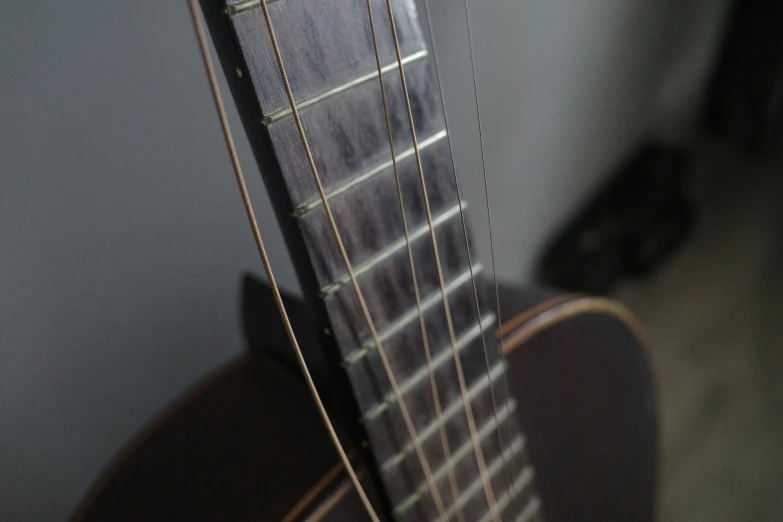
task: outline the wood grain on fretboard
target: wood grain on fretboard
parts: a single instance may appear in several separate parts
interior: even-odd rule
[[[365,0],[269,0],[269,10],[305,131],[341,237],[447,509],[451,514],[461,508],[467,520],[481,520],[490,515],[471,441],[454,362],[402,90],[384,1],[373,0],[380,54],[405,207],[429,343],[452,459],[445,463],[427,369],[393,170]],[[349,380],[388,497],[397,519],[429,521],[438,518],[400,412],[323,209],[290,108],[258,1],[231,2],[228,11],[261,112],[258,124],[266,127],[312,267],[317,287],[303,289],[320,298]],[[466,204],[459,201],[437,85],[412,0],[394,0],[393,5],[415,125],[449,301],[473,411],[499,511],[511,520],[532,490],[522,435],[514,428],[514,401],[507,401],[503,375],[505,366],[494,343],[488,344],[489,369],[486,365],[483,338],[491,339],[497,321],[491,305],[477,310],[472,280],[482,269],[476,260],[469,261],[461,214]],[[446,477],[449,466],[454,469],[461,495],[454,506]]]

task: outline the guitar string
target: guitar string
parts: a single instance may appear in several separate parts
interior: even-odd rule
[[[376,64],[378,71],[381,98],[385,117],[387,134],[389,143],[401,217],[406,241],[408,257],[417,309],[419,316],[420,329],[422,337],[427,369],[440,436],[444,459],[444,463],[447,467],[450,492],[452,497],[452,504],[456,505],[459,498],[459,492],[454,471],[454,466],[450,466],[451,456],[451,451],[442,415],[442,410],[435,377],[432,367],[432,360],[427,331],[421,301],[414,260],[405,211],[401,182],[397,163],[390,117],[385,87],[372,7],[372,0],[367,0],[368,13]],[[458,522],[465,522],[463,510],[460,506],[457,513]]]
[[[247,217],[279,312],[295,355],[310,392],[333,444],[368,514],[373,522],[381,522],[358,478],[351,462],[337,434],[321,399],[304,358],[286,311],[265,247],[245,182],[219,88],[206,37],[200,16],[200,9],[197,4],[198,0],[189,0],[189,5],[199,45],[222,130]]]
[[[425,16],[430,37],[430,41],[432,48],[432,57],[437,81],[439,86],[442,84],[437,59],[437,54],[431,16],[428,0],[424,0]],[[497,307],[498,331],[502,327],[500,311],[500,304],[497,280],[497,272],[495,264],[494,248],[492,240],[491,219],[488,219],[491,255],[493,271],[493,280]],[[489,201],[484,156],[483,140],[481,138],[481,127],[479,118],[479,141],[481,152],[483,178],[484,178],[488,217],[490,216]],[[477,116],[481,116],[476,87],[475,67],[470,29],[468,24],[469,47],[471,56],[471,63],[476,100]],[[449,141],[449,150],[457,193],[460,193],[457,169],[452,146]],[[514,438],[513,419],[510,415],[505,422],[506,430],[506,443]],[[460,212],[469,262],[471,265],[469,240],[464,212]],[[513,472],[508,471],[508,459],[503,452],[503,467],[507,485],[511,485]],[[503,371],[503,378],[504,394],[507,401],[510,396],[507,373]],[[449,120],[444,98],[441,96],[441,106],[447,126]],[[489,373],[488,349],[483,335],[485,362]],[[500,434],[501,430],[496,418],[498,444],[504,448]],[[494,390],[490,389],[492,396],[493,408],[496,413],[497,408]],[[478,307],[478,296],[474,279],[473,283],[477,309]],[[501,340],[498,338],[498,353],[502,359]],[[469,21],[466,10],[466,21]]]
[[[489,390],[495,424],[497,428],[495,432],[498,446],[501,450],[500,454],[505,482],[507,489],[512,488],[513,478],[509,470],[509,459],[506,452],[501,449],[505,447],[501,436],[502,424],[498,420],[498,398],[494,388],[490,386]],[[424,1],[428,29],[430,36],[430,43],[433,49],[433,63],[436,73],[436,78],[440,86],[440,77],[436,54],[431,18],[428,3]],[[460,212],[460,216],[464,237],[469,266],[472,266],[469,235],[464,212]],[[458,199],[462,199],[456,165],[451,144],[449,142],[449,149]],[[477,285],[475,277],[471,277],[471,281],[478,320],[481,321],[481,310]],[[490,371],[489,350],[487,346],[486,337],[482,333],[482,346],[487,376],[489,377]],[[448,119],[446,114],[445,99],[441,96],[441,108],[448,128]],[[510,435],[505,438],[507,443],[514,437]],[[505,403],[509,396],[505,389]],[[507,373],[503,371],[504,381]]]
[[[492,485],[489,479],[480,439],[479,439],[471,404],[467,392],[467,388],[456,341],[456,337],[449,304],[445,289],[445,284],[430,206],[416,134],[415,127],[407,85],[391,0],[386,0],[386,4],[402,87],[414,151],[430,233],[439,282],[443,298],[444,308],[456,370],[465,408],[468,425],[483,486],[492,517],[494,522],[500,522],[500,518],[495,511],[496,501]],[[473,279],[473,270],[471,265],[471,279]],[[495,409],[493,400],[493,411]]]
[[[502,329],[502,319],[493,236],[491,209],[486,168],[484,143],[483,142],[483,130],[478,92],[474,50],[473,45],[469,6],[468,0],[464,0],[465,15],[470,56],[472,77],[476,107],[476,114],[479,139],[482,172],[487,213],[488,229],[488,235],[490,246],[490,253],[493,275],[498,325],[498,330]],[[513,420],[510,415],[506,423],[506,438],[507,442],[513,438]],[[510,396],[507,374],[504,372],[503,379],[506,398]],[[519,504],[520,500],[519,495],[515,495],[513,500],[517,513],[522,509]],[[502,339],[498,337],[497,350],[502,358]]]
[[[422,448],[409,413],[391,368],[360,288],[344,246],[331,210],[298,112],[280,51],[267,4],[268,0],[260,0],[267,28],[281,77],[302,144],[331,229],[366,321],[373,341],[375,345],[396,400],[399,405],[402,416],[423,471],[440,519],[447,519],[446,512],[438,488],[434,481],[431,469]]]

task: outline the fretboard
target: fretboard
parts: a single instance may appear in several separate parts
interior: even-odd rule
[[[376,328],[449,516],[461,511],[466,520],[492,520],[468,426],[463,393],[459,387],[432,244],[385,2],[374,1],[376,28],[393,137],[423,314],[451,457],[445,458],[431,389],[395,179],[366,4],[366,0],[269,0],[269,10],[302,122],[340,234]],[[262,116],[256,125],[263,126],[273,150],[288,203],[288,219],[295,219],[313,276],[302,288],[320,300],[352,390],[395,519],[432,521],[439,518],[419,461],[326,216],[289,106],[259,1],[229,1],[228,12],[244,60],[237,72],[250,82]],[[494,508],[506,520],[522,520],[535,509],[529,501],[532,472],[525,459],[525,439],[514,425],[515,403],[506,397],[505,365],[492,338],[497,321],[491,305],[477,310],[474,283],[482,295],[481,264],[467,255],[468,239],[461,216],[467,204],[458,198],[447,133],[433,68],[412,0],[394,0],[394,13],[431,211],[440,253],[442,272],[470,400],[489,479],[497,499]],[[446,477],[454,471],[459,494],[455,499]]]

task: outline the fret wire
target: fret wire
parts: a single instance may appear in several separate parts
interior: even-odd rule
[[[519,477],[514,482],[504,493],[499,499],[495,508],[498,514],[502,513],[512,502],[522,491],[531,484],[534,474],[533,467],[528,465],[523,470]],[[489,522],[492,514],[488,513],[478,522]]]
[[[472,385],[468,390],[467,399],[471,401],[477,398],[484,389],[491,386],[495,379],[499,378],[505,371],[505,362],[501,361],[495,365],[488,376],[483,377]],[[401,451],[387,459],[381,466],[381,471],[387,473],[392,469],[400,464],[414,450],[410,442]],[[446,423],[464,408],[464,399],[460,398],[451,403],[444,411],[444,418]],[[419,441],[425,441],[434,433],[437,428],[437,424],[433,421],[419,433],[417,437]]]
[[[401,316],[402,317],[385,329],[380,335],[381,342],[384,342],[398,333],[410,323],[415,320],[418,315],[416,309],[412,309]],[[355,363],[376,347],[373,340],[366,343],[358,350],[345,357],[343,364],[349,366]],[[446,295],[452,293],[469,280],[471,271],[467,270],[462,274],[451,281],[446,286]],[[426,311],[434,307],[442,297],[442,290],[436,290],[422,302],[422,308]],[[473,273],[478,273],[482,270],[482,266],[477,263],[473,269]]]
[[[266,250],[246,185],[220,91],[217,78],[209,51],[209,46],[201,20],[201,11],[196,0],[189,0],[189,8],[216,109],[246,214],[279,313],[283,322],[288,338],[317,409],[333,444],[372,522],[381,522],[374,509],[335,430],[310,373],[287,314]]]
[[[392,166],[392,160],[389,159],[366,172],[354,178],[327,192],[327,200],[331,199],[344,193],[352,189],[371,178],[383,172]],[[322,205],[320,198],[316,198],[311,201],[297,208],[292,214],[295,217],[300,218]],[[423,140],[419,145],[421,150],[437,143],[447,137],[447,131],[444,129]],[[398,162],[413,156],[414,150],[412,147],[403,151],[397,155],[396,160]]]
[[[390,72],[396,69],[398,65],[396,61],[380,68],[381,74],[379,75],[377,70],[357,77],[343,84],[323,92],[305,100],[300,101],[297,105],[297,109],[301,111],[315,104],[344,92],[363,84]],[[292,115],[291,108],[286,108],[277,111],[263,118],[262,123],[265,125],[270,125],[275,122]],[[424,49],[402,58],[402,64],[407,65],[427,57],[428,51]]]
[[[520,454],[523,450],[525,445],[525,441],[524,437],[520,435],[506,448],[502,451],[500,456],[497,458],[488,466],[487,473],[490,479],[495,477],[504,467],[505,460],[504,456],[509,453],[513,456]],[[447,521],[451,516],[454,510],[463,507],[482,489],[482,482],[480,479],[473,482],[463,493],[458,501],[457,505],[451,507],[447,513]],[[500,520],[499,516],[496,511],[496,503],[493,503],[490,508],[491,520]]]
[[[422,306],[411,241],[409,234],[403,198],[403,193],[395,153],[394,142],[383,76],[384,71],[381,65],[371,1],[367,0],[368,13],[381,95],[396,186],[401,217],[407,249],[409,263],[420,327],[427,371],[429,379],[436,417],[438,423],[444,462],[449,462],[451,458],[451,449],[442,419],[442,413],[439,393],[432,365],[432,358]],[[448,481],[453,504],[459,497],[459,490],[453,468],[448,467]],[[458,522],[465,522],[461,508],[457,513]],[[429,226],[434,230],[435,225],[430,219]],[[399,59],[399,68],[404,66],[403,61]]]
[[[445,284],[435,232],[432,226],[432,217],[420,153],[418,147],[415,127],[404,69],[401,62],[401,51],[395,23],[391,0],[386,0],[386,4],[395,51],[397,57],[399,73],[403,91],[406,109],[419,176],[424,204],[430,228],[431,241],[440,285],[442,290],[444,310],[453,352],[459,385],[464,398],[466,398],[467,388],[459,354],[456,348],[456,338],[448,298],[445,291]],[[477,431],[470,401],[465,400],[465,410],[471,438],[473,440],[477,462],[488,504],[492,507],[495,503],[495,495],[491,484],[487,477],[486,465],[481,446],[477,438]],[[471,272],[471,277],[474,281],[474,293],[475,291],[475,281]],[[493,409],[495,409],[494,393],[493,395]],[[493,522],[500,522],[499,517]]]
[[[437,83],[440,88],[441,83],[439,69],[437,65],[437,54],[428,1],[424,0],[425,16],[430,37],[430,42],[433,51],[432,57]],[[453,149],[449,142],[449,151],[458,199],[460,198],[459,182]],[[461,218],[465,241],[466,251],[470,265],[471,257],[467,225],[463,212]],[[503,320],[500,316],[499,295],[497,291],[497,272],[495,266],[494,250],[492,249],[493,274],[497,304],[498,320]],[[446,108],[445,100],[441,95],[440,101],[446,127],[449,126],[448,112]],[[512,426],[513,419],[509,418],[506,427],[506,441],[510,440],[514,435]],[[489,360],[486,342],[482,336],[486,366],[489,367]],[[504,393],[506,397],[510,396],[508,380],[504,373]],[[486,194],[486,173],[484,169],[484,159],[483,142],[481,141],[482,167],[484,173],[485,189]],[[478,296],[474,278],[473,283],[474,293],[477,309],[479,304]],[[501,438],[500,429],[497,431],[498,445],[503,446]],[[511,478],[507,470],[505,474],[507,484],[511,484]],[[493,408],[495,408],[496,401],[493,390],[492,398]],[[503,353],[498,340],[498,352]],[[475,67],[473,67],[474,83],[475,88]],[[471,45],[471,65],[473,57]],[[487,198],[488,211],[489,213],[489,202]],[[490,242],[492,236],[490,228]],[[506,469],[508,463],[504,463]],[[480,316],[480,311],[476,313]]]
[[[491,327],[495,322],[495,318],[494,314],[487,314],[483,320],[484,330],[482,330],[482,325],[476,324],[461,336],[457,342],[460,351],[466,348],[487,328]],[[394,402],[394,397],[388,394],[383,400],[372,407],[362,416],[363,422],[370,422],[383,412],[387,410]],[[430,371],[426,368],[421,368],[400,385],[400,389],[404,395],[423,380]],[[432,364],[433,371],[439,368],[449,361],[450,357],[450,352],[448,348],[441,350],[439,354],[433,359]]]
[[[383,366],[400,406],[400,410],[419,459],[424,474],[428,481],[436,508],[441,516],[445,514],[445,509],[437,487],[433,482],[431,469],[424,453],[417,439],[412,420],[402,397],[399,392],[398,386],[379,338],[362,293],[352,269],[351,264],[343,244],[323,188],[304,130],[293,96],[276,37],[267,4],[267,0],[261,0],[261,5],[281,77],[303,147],[331,228],[352,283],[378,352]],[[398,62],[402,61],[398,51]]]
[[[524,507],[522,511],[515,521],[516,522],[530,522],[538,513],[540,509],[542,504],[541,499],[537,496],[533,496]]]
[[[511,399],[498,413],[498,421],[491,419],[483,426],[479,430],[479,437],[482,442],[492,434],[494,430],[498,428],[498,422],[500,422],[516,411],[516,402]],[[456,451],[451,459],[443,464],[434,474],[435,480],[439,482],[448,467],[453,469],[461,460],[469,455],[472,451],[472,441],[468,441]],[[422,497],[426,491],[426,483],[420,486],[416,491],[401,502],[394,508],[394,512],[399,515],[403,514],[418,502]]]
[[[354,273],[358,276],[370,270],[379,264],[390,258],[399,251],[403,249],[408,241],[404,237],[391,244],[383,250],[369,259],[354,268]],[[440,214],[433,220],[433,224],[436,228],[444,224],[459,214],[460,210],[467,207],[467,202],[463,201]],[[347,276],[343,276],[335,281],[323,287],[318,295],[324,299],[338,291],[345,285],[350,284],[350,280]],[[415,241],[426,235],[429,230],[429,225],[425,224],[409,234],[410,242]]]
[[[261,3],[261,0],[242,0],[244,1],[237,2],[233,4],[228,4],[226,10],[229,15],[233,15],[237,14],[260,7]],[[280,0],[268,0],[268,3],[271,4]]]

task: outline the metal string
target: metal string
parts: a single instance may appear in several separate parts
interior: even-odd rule
[[[386,3],[404,97],[413,145],[430,232],[439,281],[442,293],[445,314],[459,383],[463,399],[469,429],[484,490],[488,503],[493,521],[500,522],[500,517],[495,511],[496,498],[487,472],[486,465],[471,406],[460,358],[456,344],[456,338],[447,295],[445,289],[445,284],[431,212],[413,118],[396,27],[394,17],[391,0],[386,0]],[[471,279],[473,279],[473,271],[471,266]],[[504,454],[501,446],[501,456]],[[490,391],[492,386],[490,378]]]
[[[389,363],[355,275],[335,222],[310,149],[296,105],[282,58],[267,5],[268,0],[261,0],[261,6],[281,77],[302,144],[327,217],[345,266],[368,326],[396,400],[399,405],[402,416],[421,465],[438,512],[441,519],[446,519],[446,512],[437,486],[434,481],[431,470],[418,438],[411,418]]]
[[[492,227],[491,210],[488,187],[483,139],[480,105],[478,94],[474,50],[473,52],[472,36],[468,0],[464,0],[465,15],[471,63],[471,68],[474,91],[478,129],[482,171],[488,222],[491,261],[493,272],[493,280],[497,312],[498,330],[502,329],[502,319],[497,274]],[[511,416],[505,425],[507,429],[506,436],[507,443],[513,437]],[[506,398],[510,396],[507,376],[504,371],[503,378]],[[502,348],[500,336],[498,337],[497,344],[498,352],[502,358]],[[514,502],[517,512],[520,508],[518,496],[514,497]]]
[[[302,354],[282,300],[264,244],[249,196],[224,107],[201,19],[199,14],[200,10],[196,0],[189,0],[189,5],[203,60],[211,88],[214,101],[235,175],[249,223],[279,312],[292,347],[310,392],[334,446],[366,510],[373,522],[381,522],[368,498],[341,443],[317,390]]]
[[[498,427],[496,434],[501,451],[501,455],[507,487],[511,487],[513,480],[508,468],[508,460],[500,434],[500,424],[497,420],[497,404],[494,389],[490,387],[491,400],[495,417],[495,423]],[[441,84],[440,72],[437,62],[437,53],[432,25],[432,20],[428,1],[424,0],[425,16],[427,20],[430,42],[433,49],[432,56],[438,85]],[[497,313],[499,328],[501,324],[499,297],[493,244],[491,238],[491,220],[490,223],[490,240],[494,278],[495,294],[497,302],[498,313]],[[467,226],[464,212],[460,211],[469,265],[472,266]],[[458,198],[461,198],[456,164],[451,143],[449,143],[449,148]],[[486,175],[484,167],[484,153],[483,142],[480,138],[482,165],[482,171],[484,172],[485,192],[487,196],[487,209],[489,214],[489,201],[486,186]],[[482,334],[482,340],[484,351],[485,362],[488,378],[490,369],[487,344],[484,336]],[[510,415],[506,422],[507,429],[506,438],[507,443],[513,438],[512,427],[512,419]],[[479,308],[479,302],[475,279],[472,278],[474,296],[476,300],[477,313],[480,322],[481,316]],[[503,372],[504,389],[506,400],[510,396],[506,371]],[[449,121],[444,99],[441,95],[441,106],[448,129]],[[476,83],[475,76],[475,66],[473,69],[474,91]],[[472,43],[470,47],[471,57],[471,64],[473,65]],[[500,343],[498,339],[498,350],[500,354]],[[479,133],[481,136],[481,129],[479,124]]]
[[[408,257],[419,320],[430,384],[440,435],[444,458],[444,463],[447,467],[450,491],[453,505],[457,505],[459,492],[453,467],[451,463],[451,451],[442,416],[442,411],[435,377],[432,368],[432,361],[426,326],[422,308],[413,254],[405,212],[402,190],[396,157],[390,118],[376,33],[372,5],[372,0],[367,0],[367,5],[376,63],[378,71],[381,96],[385,116],[387,132],[400,210],[407,248]],[[459,522],[465,522],[463,510],[460,506],[456,515]]]

